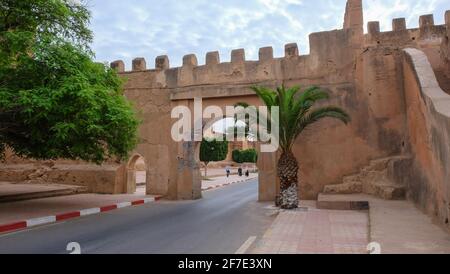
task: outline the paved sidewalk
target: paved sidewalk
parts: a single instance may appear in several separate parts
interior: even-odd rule
[[[300,209],[293,211],[281,211],[272,225],[264,235],[251,252],[255,254],[367,254],[368,236],[368,215],[366,211],[352,211],[320,210],[315,208],[315,201],[302,202],[302,206],[308,209]]]
[[[221,168],[208,168],[207,172],[208,178],[221,177],[226,176],[226,172],[225,167]],[[243,172],[245,172],[247,170],[252,171],[256,171],[257,169],[256,165],[254,166],[243,166]],[[238,173],[238,167],[230,167],[230,171],[232,175],[237,175]],[[205,176],[205,171],[204,167],[202,167],[200,168],[202,176]]]
[[[31,199],[50,197],[68,195],[87,192],[87,187],[69,185],[53,184],[38,184],[22,183],[0,182],[0,202],[7,202],[24,200]]]
[[[378,242],[381,246],[381,254],[450,254],[450,233],[438,225],[433,222],[431,218],[415,207],[413,203],[409,201],[392,201],[380,199],[373,196],[361,194],[354,194],[352,195],[328,195],[322,196],[322,199],[330,200],[355,201],[368,201],[370,208],[369,212],[370,224],[370,232],[371,241]]]
[[[36,184],[16,183],[4,182],[0,182],[0,197],[11,195],[15,195],[19,194],[39,192],[42,191],[46,191],[66,189],[71,188],[76,189],[81,187],[77,186],[66,185],[54,184]]]
[[[306,206],[309,210],[281,211],[272,225],[261,240],[257,242],[252,252],[258,254],[347,254],[356,253],[367,254],[367,244],[373,242],[380,244],[381,254],[450,254],[450,233],[433,222],[431,218],[419,210],[410,201],[394,201],[380,199],[369,195],[359,194],[352,195],[322,195],[318,198],[322,201],[341,202],[367,201],[369,205],[369,211],[348,211],[325,209],[317,209],[314,201],[302,202],[302,206]]]
[[[155,196],[135,195],[129,195],[125,194],[121,195],[82,194],[65,196],[38,199],[0,204],[0,225],[12,222],[48,216],[85,209],[101,207],[121,203],[153,198]]]
[[[241,176],[243,177],[241,177],[237,175],[231,175],[231,176],[227,178],[226,176],[222,177],[211,178],[208,180],[203,180],[202,183],[202,189],[203,191],[217,188],[225,186],[232,184],[239,183],[258,178],[258,174],[254,173],[251,173],[249,177]]]
[[[225,168],[208,168],[207,173],[207,177],[209,178],[226,176],[226,173]],[[238,168],[236,167],[231,167],[230,170],[231,174],[235,175],[238,171]],[[204,167],[201,167],[200,169],[202,176],[205,176],[205,171]]]

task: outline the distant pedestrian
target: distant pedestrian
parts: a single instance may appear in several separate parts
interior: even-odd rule
[[[243,170],[240,166],[238,170],[238,174],[241,178],[243,175]]]
[[[246,170],[245,175],[247,177],[249,177],[249,170]]]
[[[226,167],[226,173],[227,179],[229,177],[231,172],[229,167]]]

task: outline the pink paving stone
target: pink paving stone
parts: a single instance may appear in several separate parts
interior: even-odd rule
[[[269,253],[272,254],[330,254],[334,253],[341,254],[350,254],[367,253],[366,248],[368,241],[368,217],[367,212],[351,211],[319,210],[313,206],[309,205],[309,211],[283,211],[279,214],[269,230],[263,237],[263,244],[256,247],[253,252],[259,254]]]

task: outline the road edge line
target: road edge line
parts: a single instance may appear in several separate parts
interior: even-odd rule
[[[12,232],[38,226],[50,224],[86,216],[94,215],[119,209],[132,206],[138,206],[158,201],[162,199],[162,196],[154,196],[156,197],[146,198],[129,202],[124,202],[103,206],[101,207],[85,209],[47,216],[33,218],[21,221],[15,221],[10,223],[0,224],[0,235],[5,235]]]
[[[257,237],[258,236],[250,236],[241,246],[234,254],[238,254],[243,255],[241,254],[246,254],[246,253],[253,243],[256,241]]]

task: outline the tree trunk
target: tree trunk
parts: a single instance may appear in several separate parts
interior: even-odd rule
[[[277,170],[280,181],[280,196],[278,201],[279,205],[282,209],[293,209],[298,208],[299,199],[298,198],[298,172],[299,168],[298,163],[295,157],[291,151],[287,152],[283,152],[280,157],[278,164]]]

